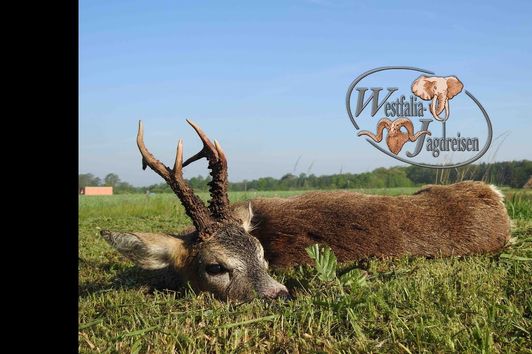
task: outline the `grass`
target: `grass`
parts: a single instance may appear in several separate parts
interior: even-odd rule
[[[79,351],[83,353],[104,352],[110,353],[235,352],[358,352],[409,353],[462,352],[487,353],[532,353],[532,203],[532,193],[505,189],[507,209],[515,224],[513,235],[517,241],[500,255],[440,259],[404,258],[393,260],[371,260],[356,265],[367,275],[364,282],[347,282],[321,277],[313,267],[298,267],[285,272],[275,272],[273,276],[289,286],[297,297],[289,302],[256,300],[246,304],[234,304],[217,301],[208,294],[194,294],[189,289],[179,292],[150,290],[147,286],[149,276],[124,259],[101,239],[97,228],[130,231],[177,232],[190,223],[175,195],[120,195],[108,197],[80,197],[79,210]],[[263,196],[288,196],[302,192],[251,192],[230,194],[230,199],[234,201]],[[416,189],[365,190],[364,193],[409,194]],[[340,274],[352,268],[350,264],[338,265]]]

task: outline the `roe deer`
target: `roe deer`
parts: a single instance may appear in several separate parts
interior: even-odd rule
[[[148,166],[166,181],[181,201],[194,226],[180,236],[152,233],[130,233],[101,231],[102,236],[121,253],[144,269],[165,269],[176,282],[189,282],[194,290],[211,292],[219,299],[249,300],[256,296],[268,298],[290,298],[288,290],[268,274],[268,264],[279,267],[285,267],[311,262],[304,248],[317,243],[329,245],[341,261],[352,261],[373,257],[470,255],[497,251],[506,245],[510,237],[510,222],[503,200],[503,195],[494,187],[481,182],[468,181],[446,186],[429,185],[410,196],[377,196],[345,191],[313,192],[289,198],[262,198],[229,206],[227,191],[227,162],[224,152],[216,140],[212,143],[198,126],[188,120],[203,142],[203,150],[182,163],[182,139],[178,143],[175,164],[172,170],[155,158],[144,145],[142,122],[139,122],[137,144],[142,155],[143,169]],[[211,199],[207,208],[183,178],[182,167],[206,157],[213,181],[209,182]]]

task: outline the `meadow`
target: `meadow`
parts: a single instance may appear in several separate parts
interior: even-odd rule
[[[458,352],[489,353],[532,353],[532,191],[506,189],[506,206],[514,224],[512,232],[514,243],[499,254],[477,256],[427,259],[416,257],[387,260],[372,259],[354,264],[339,264],[338,275],[326,280],[320,276],[319,268],[309,266],[273,272],[274,277],[288,286],[296,298],[291,301],[269,301],[257,300],[243,304],[220,302],[207,293],[195,294],[189,289],[177,291],[157,290],[150,287],[150,274],[137,268],[111,248],[99,235],[99,228],[119,231],[178,232],[191,224],[174,194],[146,195],[122,195],[95,197],[79,196],[79,352],[84,353],[175,353],[188,352],[207,353],[258,352],[293,353],[340,352],[421,353]],[[260,196],[266,197],[295,195],[303,192],[237,192],[229,194],[231,201],[245,200]],[[398,188],[394,189],[358,190],[366,193],[411,194],[418,188]],[[356,281],[346,281],[341,277],[355,267]],[[206,201],[207,193],[198,193]]]

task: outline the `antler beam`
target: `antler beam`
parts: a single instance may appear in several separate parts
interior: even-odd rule
[[[193,128],[203,142],[203,146],[202,150],[184,162],[183,167],[204,157],[208,159],[208,166],[211,171],[212,180],[209,184],[210,188],[211,199],[209,203],[209,209],[213,217],[218,220],[224,220],[230,218],[229,205],[229,201],[227,191],[228,180],[227,163],[226,157],[219,143],[215,139],[213,144],[202,130],[194,123],[187,118],[187,121]]]
[[[182,173],[183,164],[182,159],[183,154],[182,150],[183,142],[180,138],[177,147],[175,164],[173,169],[171,169],[158,160],[149,152],[144,143],[143,128],[143,124],[140,120],[137,137],[137,144],[142,156],[142,163],[144,171],[148,166],[164,179],[181,201],[187,214],[192,220],[197,230],[200,231],[204,230],[207,226],[213,222],[208,210],[199,197],[195,195],[192,189],[184,179]]]

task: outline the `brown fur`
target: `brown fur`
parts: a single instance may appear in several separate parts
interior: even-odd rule
[[[502,199],[502,195],[486,183],[469,181],[446,186],[429,185],[410,196],[377,196],[344,191],[324,192],[312,192],[286,199],[276,198],[251,200],[254,215],[252,221],[254,228],[250,233],[259,239],[264,248],[266,258],[272,266],[285,267],[311,262],[304,248],[317,243],[325,244],[331,247],[340,261],[352,261],[370,257],[394,257],[406,255],[433,256],[469,255],[497,251],[508,242],[510,235],[510,221]],[[235,205],[238,213],[242,213],[248,202]]]

